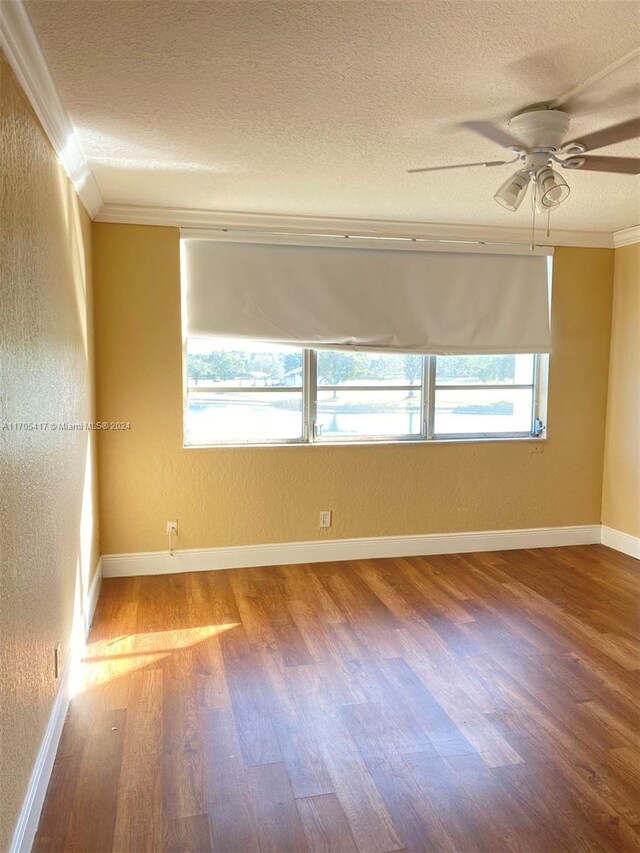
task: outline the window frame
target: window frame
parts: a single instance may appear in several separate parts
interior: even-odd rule
[[[541,440],[541,433],[546,433],[546,411],[544,421],[540,414],[540,383],[543,376],[546,385],[547,367],[541,371],[541,360],[547,358],[544,354],[533,353],[533,375],[531,384],[516,383],[512,384],[466,384],[462,385],[442,384],[438,385],[436,381],[436,362],[437,356],[424,356],[429,360],[431,373],[429,383],[432,398],[429,411],[428,440],[435,441],[494,440],[532,439]],[[475,433],[449,433],[437,434],[434,429],[435,421],[435,402],[436,390],[461,390],[532,390],[531,422],[531,429],[528,433],[524,431]],[[536,423],[541,425],[536,433]]]
[[[533,353],[534,362],[532,384],[472,384],[458,385],[436,384],[436,355],[422,355],[422,370],[419,384],[393,385],[384,386],[364,383],[357,385],[319,385],[317,381],[317,349],[301,348],[303,357],[301,386],[270,386],[260,387],[228,386],[223,389],[205,388],[189,386],[187,370],[187,342],[185,338],[183,349],[183,448],[188,449],[275,446],[320,446],[441,443],[545,440],[547,436],[546,415],[548,371],[548,354]],[[266,393],[301,392],[302,426],[300,438],[288,438],[237,439],[205,443],[186,443],[190,391],[209,392],[213,396],[223,390],[244,393]],[[421,394],[421,433],[389,435],[322,436],[317,434],[318,391],[345,390],[416,390]],[[471,390],[505,390],[532,389],[531,431],[527,432],[446,433],[438,434],[434,431],[436,390],[448,388]]]

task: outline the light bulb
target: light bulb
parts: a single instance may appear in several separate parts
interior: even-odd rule
[[[546,209],[557,206],[567,198],[570,192],[570,188],[562,176],[549,167],[545,167],[536,173],[535,179],[536,185],[536,199],[539,209]]]
[[[512,211],[516,211],[520,205],[526,193],[527,187],[531,179],[529,173],[524,170],[519,170],[503,184],[493,197],[501,205],[507,209]]]

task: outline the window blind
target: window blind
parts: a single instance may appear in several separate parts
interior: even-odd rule
[[[219,336],[318,348],[378,350],[425,354],[542,353],[551,352],[549,263],[547,255],[404,250],[234,242],[182,236],[182,279],[185,332],[192,337]]]

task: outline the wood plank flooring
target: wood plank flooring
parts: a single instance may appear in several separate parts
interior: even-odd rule
[[[640,799],[638,562],[599,546],[287,566],[104,581],[83,667],[83,687],[71,702],[34,849],[83,853],[177,851],[232,853],[341,853],[521,851],[629,851],[640,850]]]

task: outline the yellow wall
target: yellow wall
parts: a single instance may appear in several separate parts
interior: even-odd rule
[[[549,437],[542,454],[532,454],[529,442],[390,446],[182,449],[182,400],[179,265],[179,231],[172,228],[94,223],[97,399],[99,419],[131,421],[131,431],[100,433],[101,551],[105,554],[166,549],[165,520],[179,518],[179,548],[197,548],[319,539],[318,514],[322,508],[335,511],[330,537],[341,538],[589,524],[600,523],[605,414],[613,272],[613,250],[558,248],[555,258],[553,313],[554,347],[550,368]]]
[[[92,420],[92,390],[90,312],[90,224],[0,52],[0,160],[2,175],[0,198],[0,462],[0,632],[0,850],[7,850],[58,686],[54,676],[54,646],[60,642],[66,659],[74,624],[80,623],[83,600],[97,563],[97,536],[92,524],[92,505],[96,493],[91,440],[88,432],[7,430],[3,425],[13,422],[79,422]]]
[[[640,244],[616,249],[615,256],[614,291],[607,417],[602,520],[604,525],[640,538]]]

